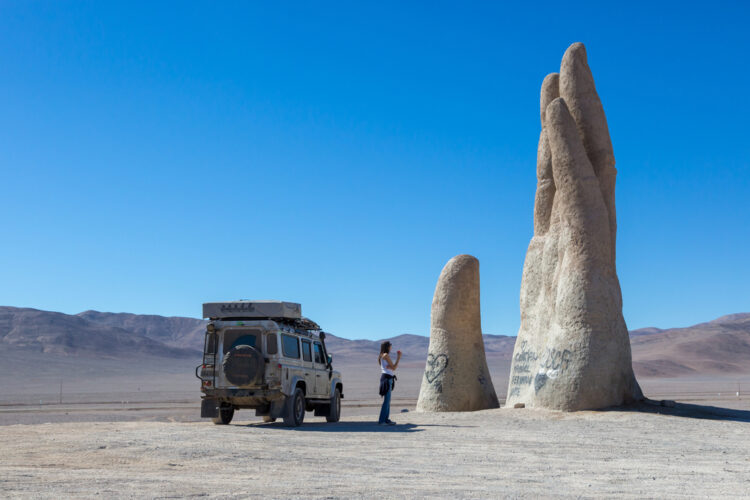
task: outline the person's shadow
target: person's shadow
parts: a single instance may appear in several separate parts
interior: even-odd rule
[[[645,401],[626,406],[614,407],[607,410],[612,411],[627,411],[657,414],[688,418],[741,422],[750,423],[750,411],[712,406],[667,401],[649,400]]]

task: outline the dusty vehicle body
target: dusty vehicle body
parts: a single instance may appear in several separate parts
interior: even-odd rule
[[[229,424],[236,409],[255,409],[256,416],[263,416],[266,422],[282,417],[287,425],[297,426],[302,423],[305,411],[314,411],[316,416],[325,416],[330,423],[339,420],[343,387],[341,374],[331,368],[332,357],[326,352],[325,335],[317,324],[301,316],[300,304],[274,301],[232,301],[203,304],[203,316],[210,319],[206,332],[202,364],[196,368],[196,375],[201,381],[202,400],[200,417],[211,418],[216,424]]]

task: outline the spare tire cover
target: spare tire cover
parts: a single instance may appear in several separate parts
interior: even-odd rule
[[[224,357],[222,364],[224,374],[226,379],[231,383],[238,386],[252,384],[261,380],[264,366],[264,361],[260,352],[252,346],[246,345],[238,345],[229,350]]]

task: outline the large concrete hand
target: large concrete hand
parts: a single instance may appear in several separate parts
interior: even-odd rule
[[[643,397],[633,374],[628,333],[622,313],[622,298],[615,265],[616,220],[614,191],[616,174],[614,157],[605,115],[589,68],[583,44],[577,43],[569,47],[563,58],[560,74],[550,74],[543,81],[540,100],[542,127],[538,150],[537,167],[538,182],[534,215],[534,234],[527,251],[521,286],[521,322],[511,368],[507,406],[522,402],[528,407],[542,407],[565,410],[591,409],[626,403]]]

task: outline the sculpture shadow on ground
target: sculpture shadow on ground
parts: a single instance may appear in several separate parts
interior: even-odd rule
[[[705,405],[675,402],[673,406],[663,406],[660,401],[650,401],[627,406],[612,407],[604,411],[619,411],[658,414],[662,415],[686,418],[750,423],[750,411]]]

